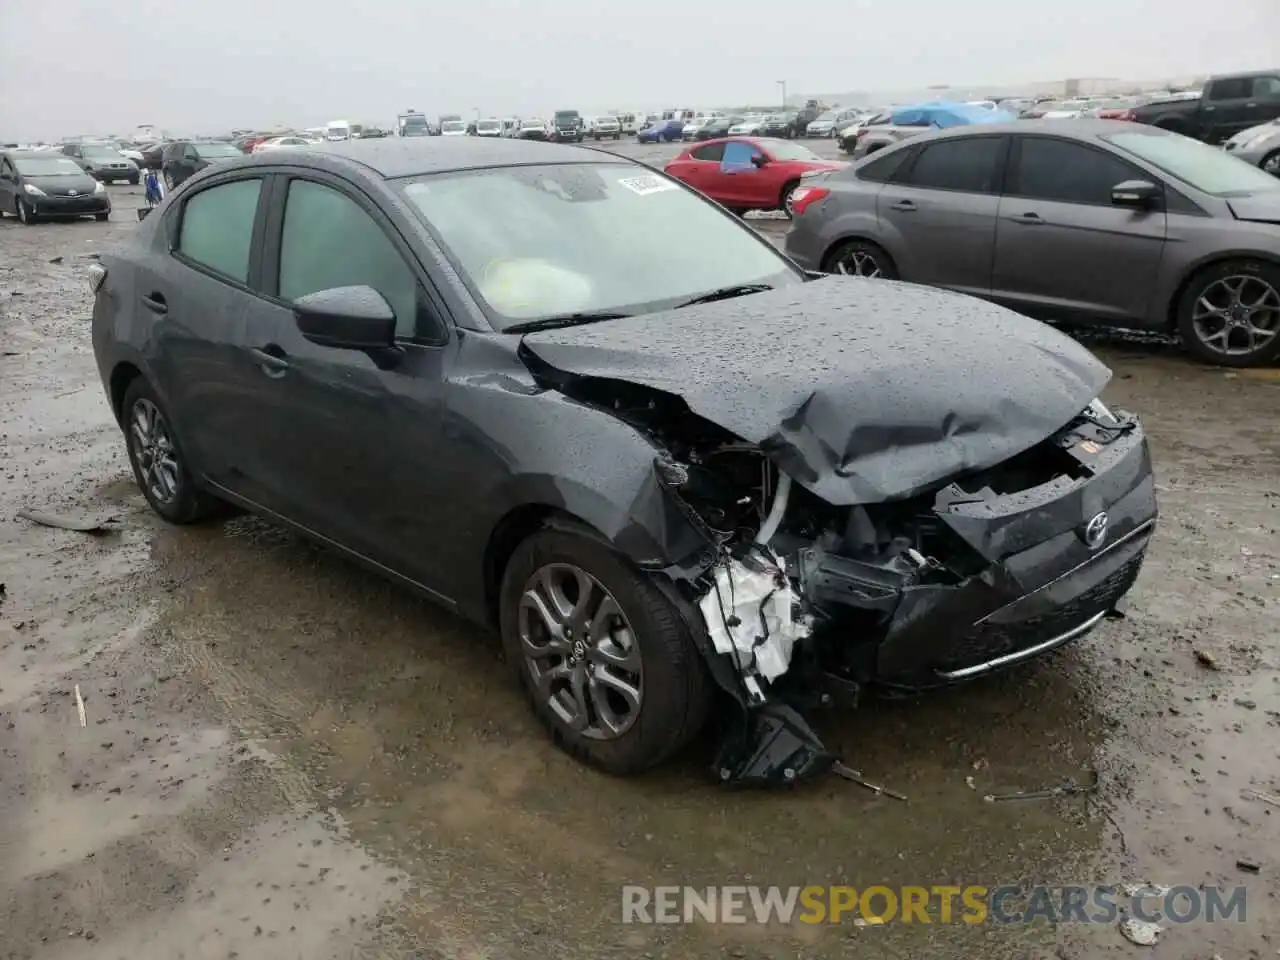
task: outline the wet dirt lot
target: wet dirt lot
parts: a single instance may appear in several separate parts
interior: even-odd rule
[[[1191,364],[1169,346],[1100,338],[1095,347],[1117,374],[1104,399],[1143,414],[1159,469],[1162,525],[1125,617],[1044,661],[940,695],[819,717],[820,733],[869,779],[908,795],[901,804],[835,778],[779,793],[727,793],[705,779],[706,743],[652,776],[626,782],[588,771],[552,747],[525,709],[492,638],[272,525],[245,517],[197,528],[169,528],[150,513],[133,483],[90,353],[85,257],[134,227],[137,188],[113,187],[113,221],[23,226],[0,219],[0,793],[0,958],[328,958],[885,957],[1275,957],[1280,949],[1280,812],[1247,791],[1280,792],[1280,443],[1277,371],[1232,374]],[[621,925],[620,885],[797,884],[1085,884],[1143,882],[1248,887],[1246,923],[1168,924],[1154,949],[1130,945],[1114,927],[917,925]],[[115,520],[101,537],[38,526],[14,517],[22,506]],[[1101,781],[1096,795],[985,804],[984,795],[1092,778]],[[656,162],[674,147],[620,148]],[[784,222],[758,225],[779,238]]]

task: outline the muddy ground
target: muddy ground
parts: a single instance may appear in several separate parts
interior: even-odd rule
[[[1280,445],[1277,371],[1235,374],[1191,364],[1171,346],[1098,338],[1095,347],[1117,374],[1104,399],[1144,415],[1159,471],[1162,524],[1126,616],[1042,662],[952,692],[820,717],[820,732],[869,778],[907,794],[904,804],[834,779],[775,794],[724,792],[705,778],[706,743],[650,777],[620,781],[586,770],[550,746],[518,697],[493,638],[271,525],[247,517],[199,528],[169,528],[149,512],[133,482],[90,353],[85,257],[135,226],[136,188],[115,187],[113,221],[21,227],[9,216],[0,221],[0,822],[0,958],[329,958],[885,957],[1274,957],[1280,949],[1280,812],[1246,791],[1280,792]],[[620,884],[877,884],[1126,883],[1247,885],[1246,923],[1168,925],[1155,948],[1132,946],[1114,927],[822,926],[625,926],[620,923]],[[14,516],[24,506],[114,519],[101,537],[35,526]],[[983,795],[1091,778],[1101,776],[1096,796],[985,803]],[[673,148],[628,149],[654,160]],[[87,727],[79,723],[75,686],[83,696]]]

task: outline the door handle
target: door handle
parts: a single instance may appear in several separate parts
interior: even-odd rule
[[[1043,225],[1047,222],[1037,214],[1028,212],[1021,215],[1016,215],[1009,218],[1013,222],[1026,225]]]
[[[283,376],[288,370],[290,365],[281,349],[273,344],[265,348],[252,348],[250,353],[258,363],[260,368],[268,376],[277,378]]]
[[[154,313],[163,315],[167,313],[167,304],[164,295],[155,291],[150,294],[141,296],[141,301],[146,308]]]
[[[1212,105],[1205,105],[1202,109],[1206,112],[1214,111],[1216,107]]]
[[[912,200],[900,200],[890,205],[890,209],[902,212],[914,212],[918,209]]]
[[[1244,105],[1248,108],[1255,108],[1257,107],[1257,103],[1255,102],[1249,102]]]

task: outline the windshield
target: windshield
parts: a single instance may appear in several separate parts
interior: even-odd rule
[[[477,129],[486,131],[499,130],[502,128],[502,124],[496,120],[482,120],[477,125]]]
[[[194,144],[201,158],[229,158],[243,156],[243,153],[232,144],[220,142],[207,142]]]
[[[118,151],[112,148],[102,145],[82,146],[82,153],[87,158],[119,159],[120,155]]]
[[[1237,197],[1260,193],[1280,193],[1280,179],[1230,154],[1181,135],[1125,131],[1102,137],[1107,141],[1201,191],[1217,197]]]
[[[836,111],[830,110],[821,114],[816,118],[815,122],[827,122],[836,120],[839,115]]]
[[[540,120],[529,120],[524,122],[523,127],[526,129],[540,129],[546,125]]]
[[[579,115],[577,111],[557,111],[554,118],[558,121],[569,121],[578,119]]]
[[[672,306],[690,298],[726,286],[755,283],[776,285],[803,282],[803,276],[774,250],[723,211],[665,177],[633,164],[567,164],[489,169],[402,180],[402,190],[443,243],[455,265],[499,328],[531,320],[584,312],[640,313]]]
[[[48,157],[14,157],[13,161],[19,173],[30,176],[84,175],[84,170],[68,157],[50,156]]]
[[[465,123],[461,121],[445,121],[441,126],[443,131],[452,132],[465,131],[466,127]]]

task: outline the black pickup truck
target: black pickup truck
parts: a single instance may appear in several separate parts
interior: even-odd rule
[[[1280,117],[1280,69],[1214,76],[1205,83],[1199,98],[1159,100],[1133,109],[1130,118],[1134,121],[1156,126],[1199,139],[1211,144],[1221,143],[1241,131]]]

